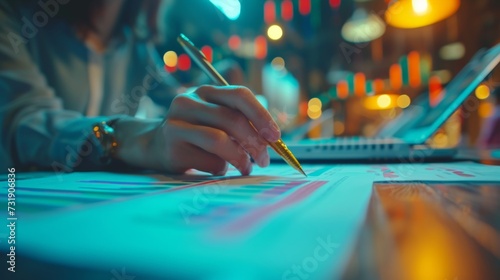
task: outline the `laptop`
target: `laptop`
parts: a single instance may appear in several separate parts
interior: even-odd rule
[[[317,139],[305,139],[294,142],[286,141],[288,147],[294,154],[299,161],[379,161],[384,160],[395,161],[410,161],[450,159],[458,152],[455,148],[439,149],[431,148],[426,142],[455,111],[463,104],[465,109],[464,114],[468,114],[472,111],[477,109],[478,104],[472,104],[464,103],[474,90],[493,70],[500,61],[500,43],[488,50],[480,50],[470,61],[443,90],[441,94],[441,101],[434,108],[429,105],[428,94],[425,94],[412,105],[407,108],[396,118],[385,125],[374,138],[354,137],[341,137]],[[269,148],[271,160],[281,160],[280,156]]]

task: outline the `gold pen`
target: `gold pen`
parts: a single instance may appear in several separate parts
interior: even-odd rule
[[[206,74],[215,82],[219,85],[230,85],[216,70],[210,63],[202,52],[194,46],[194,45],[184,34],[180,34],[180,35],[177,39],[178,41],[187,53]],[[274,143],[268,142],[271,147],[283,158],[285,162],[304,175],[307,176],[303,170],[299,162],[281,139],[280,139]],[[256,128],[250,123],[254,129]]]

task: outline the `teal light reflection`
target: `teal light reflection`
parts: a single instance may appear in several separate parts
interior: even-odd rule
[[[241,9],[241,5],[239,1],[240,0],[210,0],[222,13],[231,20],[236,20],[240,15]]]

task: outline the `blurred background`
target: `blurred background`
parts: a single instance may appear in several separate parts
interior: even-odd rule
[[[243,68],[244,84],[252,89],[286,133],[299,126],[307,127],[306,137],[312,138],[338,136],[373,136],[386,123],[393,119],[420,97],[427,97],[431,107],[439,103],[441,91],[478,50],[500,44],[500,0],[250,0],[197,0],[183,1],[167,0],[163,6],[165,16],[160,19],[165,30],[158,42],[158,52],[162,54],[168,71],[186,86],[191,86],[200,71],[183,51],[175,38],[183,32],[215,63],[226,60],[233,60]],[[438,147],[500,147],[492,135],[498,129],[500,95],[496,89],[500,86],[500,72],[498,68],[477,88],[466,103],[467,114],[459,111],[431,138],[431,145]]]

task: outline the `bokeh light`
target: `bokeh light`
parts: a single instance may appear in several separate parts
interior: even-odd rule
[[[313,98],[309,100],[308,105],[307,115],[312,119],[316,119],[320,117],[322,113],[322,103],[320,99],[318,98]]]
[[[454,14],[458,9],[460,5],[460,0],[397,0],[397,5],[389,4],[385,14],[386,22],[390,25],[400,28],[416,28],[430,25],[445,19]]]
[[[313,106],[317,106],[321,108],[322,104],[321,100],[318,98],[313,98],[309,100],[308,105],[309,107]]]
[[[275,70],[280,71],[284,70],[285,68],[285,62],[283,58],[281,57],[275,57],[271,62],[271,64]]]
[[[478,109],[478,113],[481,118],[488,118],[492,116],[494,112],[494,106],[492,103],[486,102],[486,103],[484,102],[480,104]]]
[[[239,1],[237,0],[209,0],[224,14],[227,18],[231,20],[235,20],[239,18],[241,11],[241,5]]]
[[[168,51],[164,54],[163,58],[165,65],[169,67],[176,67],[178,61],[178,57],[176,52],[172,51]]]
[[[201,52],[205,55],[206,59],[211,63],[213,62],[213,51],[212,47],[206,45],[201,48]]]
[[[448,135],[442,132],[438,132],[432,139],[432,146],[438,148],[444,148],[448,146],[449,144],[449,139]]]
[[[458,60],[464,57],[465,53],[466,53],[466,49],[463,43],[459,42],[455,42],[450,44],[449,44],[442,47],[439,52],[440,57],[445,60]]]
[[[490,91],[489,87],[483,84],[482,84],[478,86],[475,91],[475,95],[478,99],[482,100],[487,99],[490,95]]]
[[[239,49],[241,45],[241,38],[237,35],[233,35],[229,38],[228,43],[228,45],[230,49],[235,50]]]
[[[278,40],[283,36],[283,32],[282,28],[278,25],[272,25],[268,28],[267,33],[268,37],[272,40]]]
[[[428,0],[412,0],[412,7],[415,13],[421,15],[421,14],[425,14],[427,12],[428,8],[429,5]]]
[[[180,54],[178,58],[178,66],[179,70],[186,71],[188,71],[191,67],[191,61],[190,57],[186,54]]]
[[[409,96],[405,94],[399,96],[396,101],[397,106],[403,109],[408,107],[411,103],[411,100]]]
[[[390,96],[386,94],[381,94],[383,95],[378,96],[377,101],[377,105],[382,109],[388,108],[390,107],[392,102]]]
[[[345,126],[343,122],[338,120],[334,122],[334,133],[335,135],[339,135],[343,134],[345,130]]]

